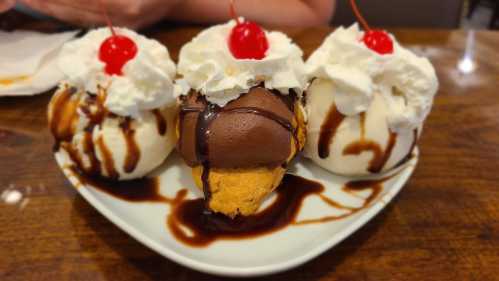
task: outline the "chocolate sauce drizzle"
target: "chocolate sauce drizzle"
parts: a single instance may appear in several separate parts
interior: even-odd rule
[[[248,216],[239,216],[233,219],[220,214],[206,212],[203,199],[185,200],[174,206],[167,219],[167,225],[176,239],[192,247],[202,247],[207,246],[213,242],[222,239],[241,239],[254,238],[281,230],[291,225],[301,225],[323,223],[348,217],[368,207],[383,189],[383,183],[396,175],[377,180],[352,181],[344,184],[343,191],[354,194],[360,191],[371,190],[371,192],[360,207],[349,207],[323,195],[324,189],[323,184],[294,175],[286,174],[276,192],[276,198],[272,204],[259,213]],[[348,210],[344,215],[326,216],[320,218],[297,221],[298,215],[305,199],[313,195],[319,196],[323,202],[334,208]],[[184,227],[190,230],[190,236],[185,232]]]
[[[203,185],[203,190],[206,202],[206,206],[208,206],[211,198],[211,191],[209,181],[210,162],[209,161],[209,148],[208,144],[210,132],[209,127],[211,123],[216,119],[220,111],[220,107],[214,104],[208,104],[202,112],[198,116],[196,131],[196,153],[197,159],[201,164],[203,168],[201,178]]]
[[[413,141],[410,149],[406,156],[399,161],[395,166],[395,167],[399,167],[406,163],[413,158],[414,154],[414,151],[417,144],[418,138],[418,129],[414,129],[413,132]]]
[[[184,189],[177,192],[173,199],[160,194],[159,187],[159,178],[145,178],[128,181],[116,181],[96,176],[88,176],[73,165],[68,169],[83,184],[89,185],[107,194],[119,199],[131,202],[148,202],[165,203],[171,206],[170,212],[166,219],[167,226],[177,240],[192,247],[205,247],[218,240],[225,239],[248,239],[276,232],[292,225],[303,225],[321,223],[342,219],[352,215],[369,206],[383,190],[383,183],[395,175],[378,180],[368,180],[348,182],[343,186],[343,190],[354,195],[360,191],[371,190],[371,192],[360,207],[352,207],[344,205],[322,194],[325,188],[322,184],[294,175],[286,174],[276,192],[276,198],[272,204],[259,213],[245,217],[241,216],[232,219],[223,215],[206,211],[205,200],[201,199],[186,199],[188,190]],[[301,207],[306,198],[314,195],[319,197],[323,202],[334,208],[348,211],[343,214],[305,220],[297,220]],[[185,233],[187,228],[191,234]]]
[[[236,108],[226,109],[222,111],[225,113],[248,113],[258,115],[274,121],[290,132],[295,136],[295,129],[291,123],[287,120],[286,119],[281,117],[274,113],[266,110],[254,107],[239,107],[241,108]]]
[[[123,133],[127,146],[127,152],[125,157],[124,166],[124,171],[127,173],[132,173],[135,169],[140,159],[140,150],[135,140],[135,129],[132,128],[131,118],[127,117],[120,123],[120,127]]]
[[[102,157],[102,161],[105,169],[106,169],[108,177],[115,180],[119,178],[119,175],[115,168],[114,164],[114,160],[111,153],[108,148],[105,144],[104,139],[101,135],[97,140],[97,144],[101,153]]]
[[[100,162],[97,157],[96,155],[95,146],[92,137],[92,130],[88,131],[86,129],[84,136],[83,149],[85,156],[86,154],[90,161],[90,164],[89,173],[94,174],[100,174],[101,172],[101,167]]]
[[[364,139],[366,134],[366,124],[365,126],[366,120],[366,112],[362,112],[359,114],[360,128],[361,139]]]
[[[63,141],[67,142],[72,140],[74,132],[74,124],[77,120],[77,114],[78,100],[73,100],[72,97],[76,90],[75,88],[66,88],[61,94],[57,96],[53,102],[52,111],[53,109],[52,116],[49,126],[54,137],[55,137],[56,141],[54,145],[54,151],[57,151]]]
[[[364,139],[359,140],[351,143],[343,149],[343,155],[359,155],[363,152],[367,151],[371,151],[373,154],[373,156],[369,163],[368,171],[372,173],[379,173],[383,168],[390,157],[393,149],[396,143],[397,137],[397,133],[389,132],[389,138],[388,143],[386,149],[383,151],[380,145],[372,140]]]
[[[97,95],[86,94],[83,96],[74,97],[77,92],[76,88],[69,87],[56,96],[51,107],[53,111],[49,122],[49,126],[55,139],[54,151],[58,151],[61,147],[66,151],[72,161],[87,173],[93,175],[99,175],[104,168],[110,178],[117,179],[120,175],[116,170],[113,157],[102,136],[98,136],[96,141],[92,138],[95,126],[101,126],[106,118],[116,118],[120,119],[120,125],[127,144],[127,153],[124,166],[125,172],[130,173],[134,171],[140,158],[140,151],[135,141],[132,119],[120,117],[110,112],[104,107],[105,93],[104,89],[98,88]],[[78,109],[83,113],[88,120],[88,124],[84,127],[82,146],[83,154],[87,156],[89,161],[89,166],[84,165],[82,155],[72,143],[75,132],[75,127],[79,120]],[[96,157],[96,145],[101,153],[102,162]],[[163,125],[157,125],[162,129]]]
[[[154,202],[173,203],[173,200],[160,194],[159,191],[160,184],[158,178],[144,178],[132,180],[118,181],[94,175],[95,176],[90,176],[80,170],[75,166],[71,166],[68,168],[72,175],[78,178],[79,183],[86,185],[89,185],[107,194],[124,201],[133,202]],[[184,194],[188,191],[184,190]]]
[[[295,101],[297,100],[297,96],[298,96],[294,90],[293,89],[289,89],[289,93],[288,95],[284,95],[279,92],[278,90],[274,89],[270,90],[271,94],[272,93],[282,101],[292,113],[293,112],[295,111]],[[264,87],[264,84],[261,84],[257,87]]]
[[[349,144],[343,149],[343,155],[359,155],[363,152],[368,151],[372,152],[373,156],[368,165],[368,171],[371,173],[379,173],[386,164],[390,157],[397,141],[398,134],[390,131],[388,141],[384,151],[378,143],[365,137],[366,133],[366,112],[359,113],[360,127],[360,139]],[[318,144],[318,155],[323,159],[329,157],[330,152],[329,149],[338,128],[346,117],[338,111],[337,107],[333,104],[330,109],[326,118],[321,127],[321,129]],[[416,135],[408,156],[410,156],[416,144],[417,136],[417,129],[416,131]]]
[[[377,173],[381,171],[388,161],[396,144],[397,140],[398,134],[390,131],[389,136],[388,142],[382,158],[381,159],[380,158],[378,163],[375,163],[378,165],[374,165],[368,169],[372,173]]]
[[[378,143],[374,141],[365,138],[366,126],[365,124],[366,120],[365,112],[360,115],[360,124],[361,136],[360,140],[352,142],[348,146],[344,148],[343,155],[359,155],[363,152],[367,151],[371,151],[373,154],[373,156],[369,163],[368,168],[369,173],[379,173],[383,168],[386,164],[389,159],[396,144],[398,134],[393,132],[389,131],[389,135],[388,142],[384,151]]]
[[[103,105],[104,99],[102,89],[98,89],[99,95],[88,95],[84,101],[84,105],[80,106],[80,110],[85,114],[89,121],[88,125],[84,129],[84,147],[83,147],[85,154],[89,157],[91,166],[87,170],[88,173],[93,174],[101,174],[101,165],[96,155],[95,146],[92,135],[95,127],[101,125],[104,119],[109,113]],[[107,162],[106,167],[110,176],[117,179],[118,175],[114,168],[114,162],[109,151],[105,145],[104,140],[101,138],[99,148],[107,150],[103,154]]]
[[[344,205],[327,197],[322,194],[318,194],[322,201],[332,207],[338,209],[347,210],[348,212],[339,215],[327,216],[321,218],[313,219],[308,219],[296,222],[294,223],[297,225],[302,225],[320,223],[324,223],[337,220],[343,219],[352,215],[370,206],[371,204],[378,196],[383,190],[383,183],[387,181],[397,175],[399,173],[395,173],[395,174],[381,179],[375,180],[367,180],[351,181],[346,183],[342,188],[342,190],[353,195],[360,191],[370,190],[371,191],[368,197],[364,199],[363,204],[359,207],[352,207]]]
[[[307,196],[322,192],[324,188],[320,183],[314,182],[294,175],[286,174],[280,186],[276,191],[277,197],[271,205],[261,212],[250,216],[239,216],[233,219],[220,214],[205,212],[203,199],[187,200],[174,207],[167,220],[167,225],[177,240],[194,247],[201,247],[206,246],[219,239],[241,239],[250,238],[272,233],[282,229],[289,225],[293,224],[298,214],[303,201]],[[192,234],[188,236],[182,227],[187,227]]]
[[[160,110],[156,109],[152,111],[156,119],[156,121],[158,132],[161,136],[164,136],[166,134],[167,128],[167,123],[165,119]]]
[[[339,112],[335,104],[333,104],[330,108],[327,115],[325,120],[321,126],[318,144],[318,154],[321,159],[324,159],[330,156],[330,144],[332,143],[337,130],[346,116]]]

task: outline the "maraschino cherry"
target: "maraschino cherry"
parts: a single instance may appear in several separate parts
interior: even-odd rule
[[[356,16],[366,31],[362,39],[365,45],[372,50],[382,55],[389,54],[393,53],[393,42],[390,37],[385,31],[376,29],[371,29],[365,20],[362,16],[357,7],[355,0],[350,0],[352,8]]]
[[[106,18],[107,23],[111,31],[112,35],[105,40],[101,45],[99,51],[99,59],[106,64],[105,68],[105,72],[109,75],[122,75],[122,69],[126,62],[134,58],[137,52],[137,47],[133,40],[126,36],[122,35],[117,35],[114,29],[110,20],[106,9],[101,0],[101,7]]]
[[[237,22],[236,26],[232,30],[228,42],[230,51],[235,58],[240,59],[254,59],[259,60],[264,58],[269,46],[265,33],[261,27],[255,23],[250,21],[246,21],[241,22],[237,17],[234,6],[234,0],[230,0],[231,15]]]

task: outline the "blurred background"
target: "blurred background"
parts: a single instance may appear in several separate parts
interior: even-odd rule
[[[499,0],[370,0],[368,1],[362,1],[362,10],[366,19],[369,19],[370,24],[375,26],[394,27],[433,28],[455,29],[459,28],[470,29],[499,29]],[[353,23],[355,19],[350,7],[348,1],[339,0],[337,6],[337,10],[332,22],[333,25],[347,25]]]
[[[457,29],[499,29],[499,0],[362,0],[357,2],[362,8],[362,12],[371,25],[383,27],[422,28]],[[331,23],[332,26],[345,25],[349,25],[355,21],[353,13],[348,0],[337,0],[337,8]],[[23,21],[27,14],[31,14],[31,12],[18,6],[17,11],[10,11],[6,13],[0,14],[0,29],[12,29],[18,23]]]

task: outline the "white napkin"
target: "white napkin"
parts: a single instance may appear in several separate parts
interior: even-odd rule
[[[58,53],[62,45],[74,37],[79,31],[74,31],[55,34],[47,34],[29,31],[24,31],[6,32],[0,31],[0,96],[32,95],[44,92],[57,85],[58,82],[63,79],[63,75],[58,68],[56,61]]]

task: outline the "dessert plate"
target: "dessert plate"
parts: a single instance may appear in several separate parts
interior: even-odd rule
[[[182,265],[203,272],[217,275],[246,277],[263,275],[283,271],[301,265],[331,248],[349,236],[369,221],[387,205],[401,189],[412,173],[417,163],[418,157],[417,150],[412,159],[397,169],[383,176],[384,180],[379,186],[379,192],[368,205],[365,201],[375,189],[361,190],[357,192],[347,192],[341,187],[353,179],[334,175],[305,159],[299,158],[290,167],[289,173],[320,183],[325,187],[322,195],[334,201],[340,206],[350,206],[346,208],[334,208],[317,194],[306,197],[296,218],[297,222],[328,217],[337,218],[326,222],[307,224],[293,224],[272,233],[247,239],[217,240],[205,247],[193,247],[178,241],[166,225],[167,217],[171,209],[169,205],[161,202],[132,202],[120,199],[91,186],[83,181],[73,172],[71,159],[61,150],[54,155],[64,174],[86,200],[117,226],[142,243],[162,255]],[[180,189],[187,189],[189,198],[201,197],[202,193],[196,188],[191,176],[191,172],[176,153],[172,153],[162,166],[151,174],[159,178],[159,194],[173,198]],[[262,208],[272,202],[271,195]]]

